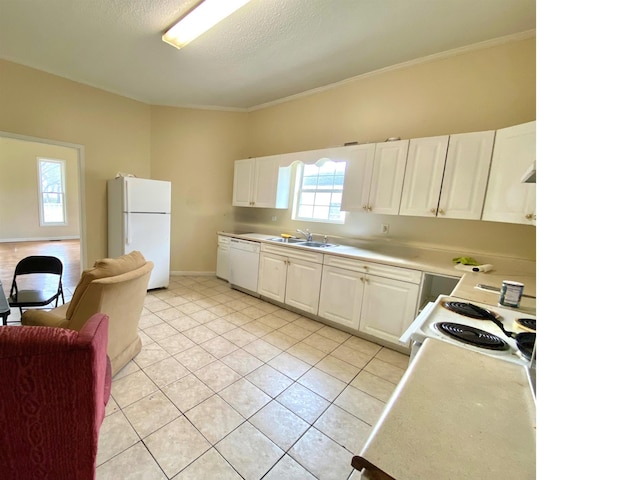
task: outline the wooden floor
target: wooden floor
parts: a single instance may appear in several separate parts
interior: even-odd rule
[[[0,243],[0,280],[2,283],[5,295],[9,295],[15,267],[18,262],[23,258],[32,255],[49,255],[58,257],[63,262],[63,286],[65,293],[65,300],[69,301],[71,297],[67,298],[67,292],[72,292],[79,281],[81,274],[81,257],[80,240],[63,240],[59,241],[17,242]]]

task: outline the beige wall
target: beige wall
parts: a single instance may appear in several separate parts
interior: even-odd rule
[[[233,160],[246,155],[247,127],[247,113],[237,113],[162,107],[152,107],[151,154],[153,160],[151,173],[152,178],[172,181],[172,227],[171,270],[187,272],[214,271],[216,264],[217,231],[233,229],[231,201],[233,177]]]
[[[370,76],[319,93],[248,113],[154,107],[10,62],[0,60],[0,131],[83,145],[87,246],[88,263],[107,255],[106,224],[106,181],[119,171],[146,177],[173,181],[171,271],[215,271],[216,231],[234,229],[267,229],[272,232],[304,226],[290,220],[282,210],[231,208],[232,162],[238,158],[321,148],[351,141],[380,141],[392,136],[407,138],[501,128],[535,119],[535,37]],[[315,229],[331,235],[345,234],[362,239],[376,237],[383,241],[425,244],[458,250],[496,253],[535,259],[535,227],[486,222],[411,218],[351,213],[346,227],[324,226]],[[390,236],[379,237],[380,223],[390,224]]]
[[[390,137],[412,138],[495,129],[526,122],[536,118],[536,83],[535,38],[523,40],[415,65],[354,80],[332,89],[251,113],[250,120],[251,157],[329,147],[355,141],[364,143],[383,141]]]
[[[461,54],[366,77],[323,92],[253,112],[250,117],[251,140],[250,157],[328,147],[352,141],[378,142],[390,137],[411,138],[496,129],[536,119],[536,60],[535,37],[519,41]],[[290,211],[234,208],[235,219],[243,229],[269,229],[269,233],[287,232],[304,227],[327,235],[343,235],[364,239],[374,238],[383,242],[399,242],[466,251],[494,253],[535,260],[536,229],[532,226],[487,222],[350,213],[345,225],[340,227],[325,224],[309,225],[290,220]],[[390,226],[390,234],[382,237],[380,229],[382,222]]]
[[[132,173],[142,177],[148,177],[151,171],[150,150],[150,106],[142,103],[10,62],[0,60],[0,130],[16,134],[76,144],[84,146],[84,173],[86,237],[86,256],[89,264],[107,255],[106,180],[115,176],[118,171]]]
[[[78,153],[76,149],[10,138],[0,137],[0,205],[4,206],[0,210],[0,241],[12,241],[44,239],[78,238],[80,234],[79,212],[78,167]],[[39,214],[38,158],[65,160],[65,175],[67,226],[41,226]]]

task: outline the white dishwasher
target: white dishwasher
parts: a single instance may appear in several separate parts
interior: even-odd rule
[[[259,242],[230,238],[229,284],[233,287],[253,294],[257,294],[259,265],[260,244]]]
[[[229,254],[230,238],[226,236],[218,235],[217,260],[216,276],[221,279],[229,281]]]

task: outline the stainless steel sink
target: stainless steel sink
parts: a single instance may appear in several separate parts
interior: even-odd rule
[[[306,242],[307,241],[303,239],[293,238],[289,238],[276,237],[272,238],[267,239],[270,241],[282,243],[294,244],[298,244]]]
[[[323,248],[339,246],[335,244],[334,244],[319,242],[309,241],[305,241],[301,243],[298,243],[298,245],[303,246],[318,248]]]
[[[295,238],[289,238],[274,237],[266,240],[286,244],[292,244],[309,247],[316,248],[320,248],[335,247],[339,245],[328,243],[311,241],[307,241],[303,239]]]

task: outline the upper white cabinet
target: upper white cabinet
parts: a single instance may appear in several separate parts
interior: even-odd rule
[[[291,172],[290,166],[282,166],[281,155],[269,156],[235,161],[234,167],[233,206],[272,208],[288,209]]]
[[[495,131],[488,131],[337,147],[236,161],[234,171],[233,206],[287,209],[289,205],[292,167],[296,162],[311,164],[326,159],[346,162],[341,210],[383,214],[536,224],[535,184],[521,183],[524,173],[535,164],[535,121]]]
[[[497,130],[482,219],[483,220],[536,225],[536,184],[520,183],[524,174],[534,163],[536,155],[536,121]]]
[[[364,145],[347,159],[342,204],[342,210],[349,211],[361,211],[397,215],[399,211],[409,140],[404,140]]]
[[[410,140],[400,211],[400,215],[406,215],[463,219],[481,219],[494,141],[495,131],[485,131]]]
[[[449,136],[438,136],[410,140],[406,168],[404,176],[404,183],[401,200],[400,215],[423,216],[436,216],[446,159],[449,140]]]

